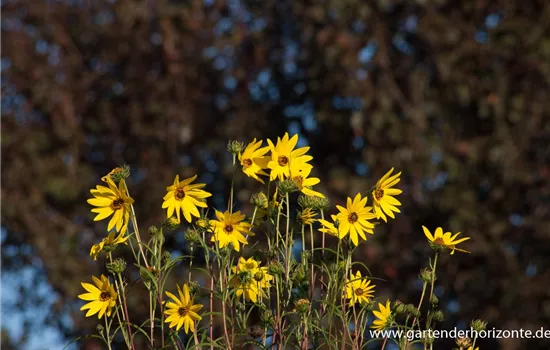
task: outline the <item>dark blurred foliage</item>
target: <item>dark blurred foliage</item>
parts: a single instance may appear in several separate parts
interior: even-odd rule
[[[85,319],[76,297],[81,291],[80,282],[106,269],[88,256],[90,246],[105,235],[105,222],[94,223],[86,201],[90,191],[110,169],[125,162],[132,166],[130,190],[136,202],[142,230],[163,220],[162,195],[176,173],[185,176],[197,173],[215,195],[209,204],[222,208],[229,193],[230,159],[224,148],[228,139],[273,138],[287,131],[300,134],[304,144],[310,144],[321,189],[339,204],[349,195],[369,189],[391,166],[403,171],[403,214],[377,231],[356,257],[367,263],[374,275],[386,279],[377,283],[377,295],[417,303],[421,290],[416,275],[431,253],[420,226],[441,227],[471,236],[471,255],[443,256],[439,265],[438,292],[447,315],[443,327],[466,326],[473,317],[487,320],[491,329],[539,328],[550,325],[550,184],[550,86],[550,4],[545,0],[466,0],[366,1],[354,0],[302,1],[280,0],[66,0],[62,1],[6,0],[2,1],[2,181],[3,269],[11,272],[33,264],[51,286],[55,299],[46,321],[63,331],[69,339],[94,331],[96,319]],[[534,340],[478,341],[482,349],[548,349],[548,341]],[[247,200],[258,184],[241,174],[236,181],[243,210],[252,213]],[[17,307],[42,301],[34,288],[20,290]],[[179,231],[167,237],[173,253],[184,251],[183,233]],[[138,297],[130,301],[136,319],[147,315]],[[451,341],[440,340],[435,348],[451,348]],[[38,325],[26,321],[25,335]],[[98,346],[83,341],[83,348]]]

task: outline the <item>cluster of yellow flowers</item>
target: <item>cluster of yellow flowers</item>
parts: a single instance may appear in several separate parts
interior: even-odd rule
[[[162,208],[166,210],[167,219],[180,225],[182,215],[189,224],[195,219],[194,226],[211,233],[207,238],[219,249],[231,247],[238,253],[248,242],[248,238],[253,235],[252,228],[257,227],[254,222],[268,215],[269,208],[280,208],[281,204],[277,186],[271,202],[263,193],[257,197],[258,204],[251,221],[247,221],[245,215],[239,211],[233,212],[232,198],[228,209],[224,211],[214,210],[215,219],[208,219],[205,215],[207,199],[213,195],[205,190],[206,184],[196,183],[197,175],[181,180],[177,174],[172,184],[165,188],[167,192],[163,199]],[[336,205],[337,213],[330,215],[330,220],[316,219],[317,213],[312,208],[304,207],[298,216],[300,224],[312,226],[317,221],[321,226],[317,231],[334,236],[341,240],[347,237],[354,247],[367,239],[367,234],[373,234],[379,219],[386,222],[400,212],[401,202],[394,197],[403,192],[395,187],[400,181],[401,172],[395,173],[393,167],[381,178],[371,190],[347,198],[345,206]],[[263,184],[266,176],[270,184],[288,182],[306,197],[315,198],[325,198],[323,194],[312,188],[320,182],[318,178],[310,177],[313,167],[310,163],[312,157],[307,154],[309,147],[297,148],[298,135],[290,137],[287,133],[275,143],[267,139],[267,147],[255,139],[245,147],[238,149],[234,154],[240,164],[243,173]],[[134,200],[130,197],[124,178],[122,168],[117,168],[101,179],[107,186],[99,185],[90,192],[94,196],[87,201],[94,207],[91,211],[96,214],[94,221],[110,219],[107,226],[107,237],[91,247],[90,254],[95,261],[103,251],[111,258],[111,253],[118,244],[126,244],[129,238],[134,234],[141,250],[141,244],[133,207]],[[231,268],[231,276],[228,283],[237,299],[259,304],[268,294],[276,277],[256,259],[239,256],[238,263]],[[177,286],[177,295],[165,291],[171,301],[164,302],[165,323],[178,330],[183,326],[186,333],[195,331],[195,323],[201,320],[200,311],[204,305],[195,304],[188,284]],[[100,278],[92,277],[94,284],[82,283],[82,287],[89,293],[78,295],[83,300],[90,301],[81,308],[87,310],[86,317],[98,314],[98,318],[111,315],[111,310],[120,298],[107,277],[102,274]],[[374,295],[375,285],[358,270],[353,272],[349,264],[341,294],[350,306],[369,303]],[[452,234],[438,227],[433,235],[423,226],[424,233],[436,254],[444,250],[468,252],[455,246],[465,241],[470,237],[457,238],[460,233]],[[373,310],[375,319],[371,327],[380,330],[393,326],[394,315],[388,299],[384,304],[378,302],[378,310]],[[289,207],[287,194],[286,200],[287,212]],[[134,232],[129,233],[129,223]],[[368,206],[369,196],[372,204]]]

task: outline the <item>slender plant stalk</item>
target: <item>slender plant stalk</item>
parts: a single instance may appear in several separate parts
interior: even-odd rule
[[[106,334],[106,342],[109,350],[112,350],[111,344],[110,333],[110,326],[108,323],[107,319],[107,315],[105,313],[104,317],[105,321],[106,328],[105,326]]]
[[[127,326],[127,334],[121,322],[119,314],[117,309],[117,316],[121,325],[121,329],[122,329],[125,340],[127,343],[128,347],[134,350],[133,337],[127,312],[122,311],[123,310],[127,310],[124,291],[123,288],[123,283],[120,274],[116,274],[114,280],[117,291],[117,296],[119,303],[121,306],[121,310],[123,315],[123,319]],[[108,254],[109,261],[112,263],[112,255],[110,251]],[[118,277],[119,281],[116,281]]]
[[[285,274],[287,284],[289,284],[290,276],[290,271],[291,249],[291,242],[289,241],[293,238],[290,235],[290,206],[289,193],[286,193],[286,226],[285,239],[286,251]]]
[[[223,294],[222,307],[222,313],[223,321],[224,335],[227,343],[228,349],[232,349],[230,339],[228,334],[226,316],[226,288],[224,287],[225,281],[223,277],[223,268],[220,264],[220,281],[221,289]]]
[[[211,269],[210,284],[209,304],[210,314],[210,321],[209,333],[210,339],[210,349],[212,350],[213,348],[213,301],[214,281],[213,272]]]
[[[310,263],[311,272],[310,297],[310,299],[313,299],[314,294],[315,290],[315,284],[314,263],[314,240],[313,229],[312,225],[309,225],[310,230],[310,234],[311,254],[311,265]]]

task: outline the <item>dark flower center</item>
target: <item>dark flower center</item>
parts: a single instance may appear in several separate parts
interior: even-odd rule
[[[224,229],[225,232],[229,234],[232,233],[233,229],[232,225],[226,225]]]
[[[178,310],[178,315],[182,317],[186,316],[188,314],[189,310],[187,307],[180,307]]]
[[[252,164],[252,160],[248,158],[244,159],[243,160],[243,165],[247,167],[251,166]]]
[[[286,166],[288,165],[288,161],[289,161],[287,157],[285,156],[279,156],[278,159],[278,164],[281,166]]]
[[[182,188],[178,188],[175,193],[175,197],[180,200],[184,198],[185,197],[185,193],[183,189]]]
[[[374,194],[374,195],[376,199],[376,200],[380,200],[384,195],[384,190],[380,189],[377,189]]]
[[[116,198],[112,203],[112,208],[113,210],[117,210],[121,209],[123,204],[124,204],[124,200],[120,198]]]
[[[350,223],[354,223],[358,220],[358,216],[357,213],[353,212],[348,216],[348,220]]]
[[[110,298],[110,293],[105,291],[104,291],[102,292],[101,292],[100,296],[100,300],[104,302],[109,300]]]
[[[355,290],[355,294],[358,296],[360,296],[364,294],[364,290],[362,288],[358,288]]]
[[[438,238],[434,240],[433,243],[439,245],[445,245],[445,243],[443,239],[442,238]]]

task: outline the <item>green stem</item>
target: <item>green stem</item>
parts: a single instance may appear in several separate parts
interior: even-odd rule
[[[132,335],[130,326],[129,321],[126,317],[125,313],[123,312],[125,304],[123,304],[122,300],[121,295],[124,296],[123,286],[122,282],[119,284],[116,277],[121,274],[116,274],[114,280],[115,286],[117,293],[117,298],[119,302],[123,320],[128,325],[128,330],[126,331],[120,319],[120,315],[118,309],[116,311],[117,318],[121,327],[122,332],[126,343],[129,349],[131,348],[134,349]],[[112,255],[110,251],[108,254],[109,261],[112,263]]]
[[[312,225],[309,225],[310,229],[311,258],[311,288],[311,294],[310,299],[313,299],[313,297],[315,289],[315,285],[314,266],[314,240],[313,229]]]
[[[286,276],[286,281],[288,285],[290,278],[290,270],[291,248],[291,241],[290,241],[292,238],[290,234],[290,208],[289,193],[286,193],[286,230],[285,234],[286,256],[285,268]]]
[[[436,275],[437,259],[438,261],[439,252],[436,251],[435,253],[434,260],[432,267],[432,276],[431,281],[430,296],[429,301],[431,304],[432,297],[433,299],[434,290],[434,286]],[[427,323],[427,327],[425,328],[429,329],[431,325],[431,317],[428,317]]]
[[[234,183],[236,171],[236,154],[233,154],[233,163],[232,161],[233,170],[231,186],[230,193],[230,202],[229,207],[228,209],[231,214],[233,213],[233,208],[234,198],[233,200],[234,194]]]
[[[111,344],[110,333],[110,326],[107,321],[107,315],[105,314],[104,316],[106,328],[105,327],[106,333],[106,342],[109,350],[112,350]]]

